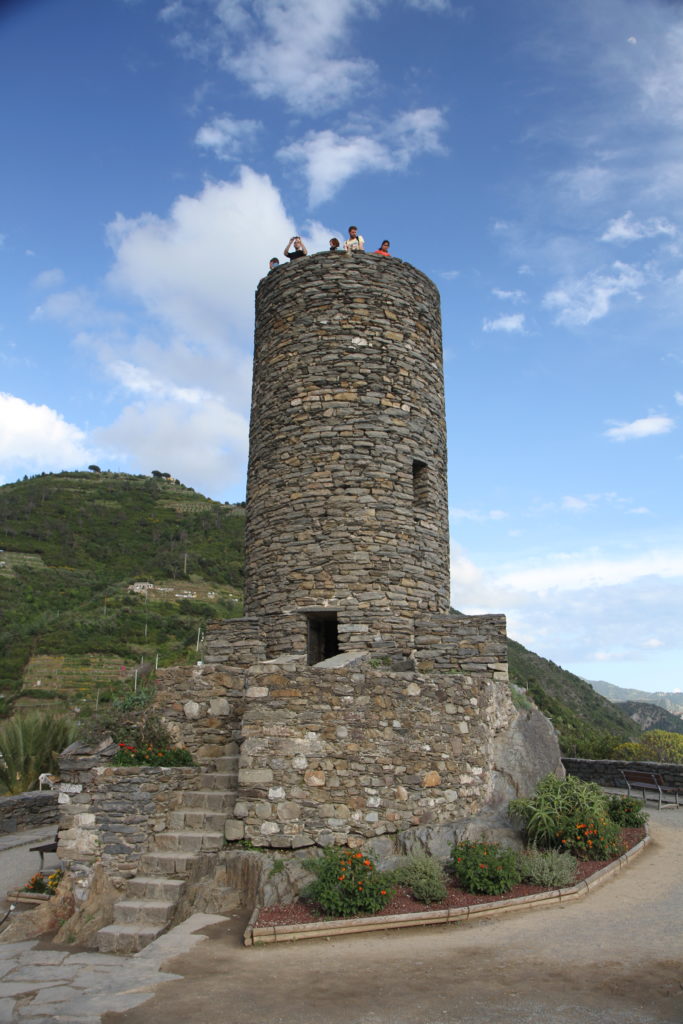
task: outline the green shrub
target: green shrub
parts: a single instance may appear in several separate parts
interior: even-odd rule
[[[183,748],[168,748],[148,746],[140,748],[119,742],[119,749],[112,760],[112,764],[118,766],[125,766],[144,765],[158,767],[193,766],[195,762],[190,752]]]
[[[578,816],[563,823],[558,835],[558,846],[582,860],[609,860],[623,853],[623,845],[620,835],[620,828],[606,813],[602,816],[586,817]]]
[[[377,871],[371,859],[364,854],[345,848],[332,847],[325,850],[322,857],[306,861],[306,866],[316,875],[316,879],[305,889],[304,897],[317,903],[325,915],[332,917],[347,917],[364,914],[372,914],[384,908],[389,902],[393,893],[390,879],[386,874]]]
[[[584,782],[573,775],[560,780],[552,774],[541,780],[533,797],[513,800],[508,807],[509,813],[522,821],[527,842],[541,847],[558,847],[568,825],[590,818],[607,817],[607,797],[596,783]]]
[[[546,850],[541,850],[533,846],[518,854],[518,863],[523,881],[541,886],[562,888],[573,884],[576,876],[577,864],[576,860],[571,854],[554,849]]]
[[[465,841],[454,845],[452,856],[453,869],[459,883],[466,891],[491,895],[497,895],[507,892],[520,882],[521,876],[515,851],[501,847],[498,843]]]
[[[648,761],[652,762],[678,764],[683,763],[683,734],[674,733],[661,730],[651,730],[642,734],[637,741],[625,743],[615,748],[612,757],[617,760]]]
[[[154,691],[150,689],[139,689],[115,700],[108,706],[99,710],[83,725],[82,736],[84,742],[97,742],[107,735],[111,736],[114,742],[131,746],[140,749],[168,749],[172,747],[173,740],[159,713],[152,705]]]
[[[34,711],[18,715],[0,725],[0,784],[6,793],[17,794],[36,787],[41,772],[58,772],[58,755],[76,738],[77,726],[72,720],[48,712]]]
[[[645,811],[642,802],[636,797],[616,795],[608,797],[608,813],[611,820],[621,827],[630,827],[637,828],[644,827],[649,816]]]
[[[415,899],[426,904],[441,902],[447,897],[447,890],[443,868],[435,859],[425,854],[419,854],[405,858],[392,872],[394,880],[398,885],[404,885],[410,889]]]

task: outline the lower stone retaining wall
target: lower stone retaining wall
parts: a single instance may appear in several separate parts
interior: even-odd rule
[[[201,770],[197,767],[115,767],[94,759],[88,751],[79,752],[69,749],[60,760],[62,783],[60,801],[60,827],[58,855],[67,869],[77,877],[89,877],[91,866],[98,861],[102,862],[110,879],[125,879],[136,872],[140,856],[148,847],[154,834],[168,827],[170,813],[176,808],[178,790],[197,789]]]
[[[29,829],[36,829],[45,826],[54,825],[56,829],[59,816],[58,795],[56,791],[29,791],[17,795],[0,798],[0,834],[9,834]]]
[[[247,671],[238,792],[234,815],[243,827],[230,833],[230,838],[246,837],[256,845],[286,848],[347,843],[357,846],[370,839],[419,825],[441,824],[477,813],[490,792],[489,756],[492,733],[506,726],[515,715],[506,684],[487,677],[390,671],[385,668],[371,668],[367,655],[359,655],[358,662],[344,668],[304,667],[271,662],[253,666]]]
[[[683,794],[683,764],[664,764],[652,762],[605,760],[592,760],[566,757],[561,760],[567,773],[578,777],[585,781],[594,782],[602,786],[627,789],[626,785],[621,775],[621,770],[637,770],[654,772],[662,776],[667,787],[677,788]]]

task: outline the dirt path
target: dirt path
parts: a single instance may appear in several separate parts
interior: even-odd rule
[[[155,996],[136,1010],[105,1015],[106,1024],[163,1024],[173,1021],[195,1024],[449,1024],[682,1024],[683,1012],[683,811],[654,811],[651,818],[652,844],[628,869],[588,897],[563,906],[518,912],[468,925],[421,929],[336,940],[317,940],[247,949],[240,945],[242,919],[208,929],[210,939],[166,966],[184,978],[160,987]]]

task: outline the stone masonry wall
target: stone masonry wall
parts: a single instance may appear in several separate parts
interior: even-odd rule
[[[153,767],[115,767],[91,752],[70,748],[60,759],[61,786],[60,803],[60,825],[58,854],[68,870],[77,878],[89,878],[92,864],[102,862],[111,880],[126,878],[137,871],[139,858],[149,845],[154,834],[167,827],[170,813],[177,807],[177,793],[182,790],[198,788],[200,769],[196,767],[157,768]]]
[[[244,826],[240,833],[257,845],[286,848],[337,843],[362,844],[365,840],[418,825],[446,823],[476,813],[488,796],[490,783],[488,759],[494,728],[503,728],[515,715],[505,684],[486,678],[453,674],[425,674],[374,669],[361,662],[343,669],[306,668],[266,663],[248,669],[237,803],[233,814]]]
[[[215,620],[206,627],[203,649],[204,662],[208,664],[225,663],[232,665],[248,665],[266,659],[266,651],[260,619],[255,618],[238,618],[234,619]]]
[[[184,667],[164,669],[157,672],[155,702],[176,743],[188,749],[196,759],[205,762],[236,749],[236,741],[239,735],[244,704],[244,671],[238,667],[202,665],[189,668]]]
[[[0,798],[0,834],[8,834],[28,829],[32,829],[54,824],[56,830],[59,812],[58,807],[58,795],[56,791],[32,791]]]
[[[245,614],[250,617],[301,609],[344,609],[347,625],[366,625],[366,635],[339,633],[342,651],[349,641],[367,647],[378,636],[409,646],[416,613],[447,611],[449,602],[448,518],[446,484],[446,449],[439,298],[435,286],[421,272],[397,259],[319,253],[271,273],[258,285],[245,550]],[[271,633],[270,658],[293,650],[291,631],[285,638]]]
[[[683,765],[651,762],[607,760],[592,760],[566,757],[561,760],[568,774],[574,775],[585,781],[594,782],[602,786],[627,789],[626,785],[621,775],[621,770],[640,770],[654,772],[662,776],[666,786],[678,789],[679,793],[683,796]]]
[[[464,674],[491,673],[494,680],[508,682],[506,619],[504,615],[464,616],[449,614],[423,616],[415,622],[415,661],[419,670],[427,672],[434,671],[441,672],[455,669]]]

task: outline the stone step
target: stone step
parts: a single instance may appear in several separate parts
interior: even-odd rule
[[[183,809],[169,813],[169,829],[173,831],[201,830],[213,832],[222,830],[228,813],[228,809],[219,812],[202,809]]]
[[[217,850],[223,845],[223,832],[203,831],[168,831],[159,833],[155,837],[155,850],[150,852],[172,851],[195,852]]]
[[[228,790],[223,792],[215,790],[188,790],[182,792],[178,807],[179,809],[194,808],[202,808],[209,809],[213,811],[221,811],[230,807],[232,802],[236,799],[236,791]]]
[[[153,899],[127,899],[119,901],[114,905],[114,924],[136,924],[154,926],[159,925],[164,926],[170,921],[175,904],[175,900]]]
[[[181,896],[186,884],[183,879],[168,878],[161,876],[138,875],[127,882],[127,898],[138,899],[149,899],[172,900],[176,902]]]
[[[140,951],[152,942],[164,929],[164,925],[113,924],[100,929],[97,934],[99,952],[106,953],[132,954]]]
[[[239,757],[234,755],[230,756],[223,756],[216,758],[214,762],[216,772],[233,772],[237,773],[239,768]]]
[[[237,784],[238,778],[237,772],[206,772],[201,775],[203,786],[207,789],[220,791],[224,792],[235,788]]]
[[[197,854],[183,851],[166,851],[159,850],[143,854],[140,860],[140,870],[144,875],[163,876],[170,878],[186,878],[192,866],[197,859]]]

